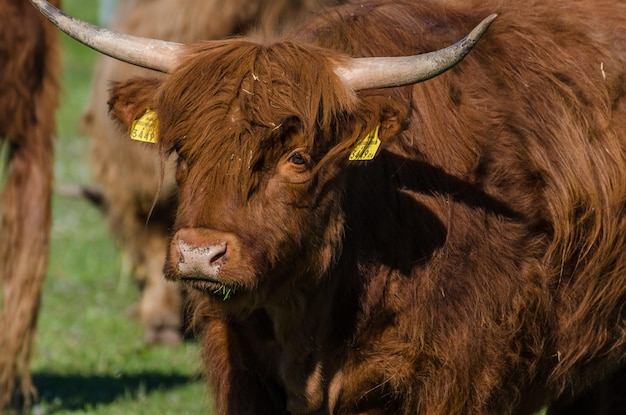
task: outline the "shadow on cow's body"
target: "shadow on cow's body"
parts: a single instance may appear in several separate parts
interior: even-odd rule
[[[549,404],[551,413],[562,413],[593,396],[617,401],[626,393],[624,385],[613,381],[623,376],[626,351],[626,256],[626,141],[626,3],[615,1],[450,2],[377,1],[341,7],[308,20],[292,35],[274,44],[238,39],[178,47],[163,80],[139,79],[115,85],[109,101],[113,115],[129,128],[149,107],[158,113],[161,157],[176,153],[179,206],[166,261],[166,275],[195,288],[195,323],[202,333],[205,364],[219,414],[385,414],[530,414]],[[344,69],[358,64],[348,56],[400,56],[435,50],[457,41],[484,17],[496,11],[498,19],[463,62],[429,81],[397,88],[356,88]],[[381,147],[373,160],[349,160],[371,131],[378,131]]]

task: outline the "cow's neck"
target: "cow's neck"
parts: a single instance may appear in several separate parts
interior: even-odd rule
[[[272,323],[278,348],[277,375],[283,385],[288,398],[288,408],[291,413],[315,413],[324,405],[327,395],[328,381],[339,368],[340,362],[332,361],[342,354],[340,350],[348,345],[352,337],[358,305],[355,287],[359,285],[353,275],[337,279],[336,270],[321,278],[317,276],[299,276],[298,281],[317,280],[319,284],[291,284],[272,300],[267,303],[265,309]]]
[[[266,310],[273,324],[275,337],[279,347],[278,368],[278,374],[287,394],[287,406],[290,413],[311,413],[317,411],[323,405],[324,395],[323,374],[324,370],[322,358],[319,353],[321,343],[319,338],[320,322],[310,308],[310,297],[305,293],[294,292],[294,289],[283,302],[269,306]]]
[[[267,306],[266,311],[272,321],[275,338],[279,348],[278,365],[278,375],[287,395],[288,408],[291,413],[315,413],[325,405],[332,406],[331,383],[335,389],[341,389],[341,382],[333,381],[341,377],[342,359],[361,329],[365,329],[368,323],[367,315],[372,311],[366,303],[378,303],[380,299],[373,298],[371,294],[383,293],[385,289],[379,290],[371,285],[383,283],[379,277],[373,279],[372,275],[360,276],[355,272],[358,257],[351,254],[349,258],[344,256],[336,268],[315,288],[308,287],[299,292],[294,284],[287,295],[280,295],[285,300]],[[369,292],[367,301],[363,298]],[[366,281],[359,280],[362,276]]]

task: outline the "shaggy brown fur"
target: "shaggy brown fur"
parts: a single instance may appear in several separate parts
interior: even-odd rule
[[[91,101],[83,117],[83,127],[91,139],[91,165],[94,179],[103,190],[105,212],[112,231],[120,243],[128,267],[142,288],[142,296],[136,312],[146,328],[146,342],[151,343],[174,343],[179,341],[181,321],[179,286],[164,279],[162,271],[168,235],[172,225],[176,208],[176,192],[173,169],[168,165],[159,198],[152,213],[151,209],[158,186],[160,166],[156,148],[149,144],[142,144],[129,140],[125,132],[121,131],[109,117],[106,105],[108,91],[112,81],[119,81],[139,76],[156,76],[156,73],[102,56],[96,66]],[[121,3],[112,26],[116,30],[137,35],[186,43],[203,39],[217,39],[249,32],[253,28],[273,31],[293,24],[311,11],[339,2],[335,0],[233,0],[225,2],[221,0],[130,0]]]
[[[110,102],[113,113],[127,126],[150,106],[160,115],[163,158],[174,150],[178,155],[179,206],[166,268],[169,279],[186,281],[200,299],[195,321],[203,333],[206,370],[219,414],[530,414],[547,404],[556,412],[579,407],[571,402],[583,393],[616,401],[626,393],[623,377],[626,354],[626,53],[626,3],[617,1],[423,1],[379,1],[342,7],[307,21],[285,40],[269,44],[235,40],[192,45],[178,69],[164,79],[133,80],[114,87]],[[435,79],[410,87],[354,92],[340,84],[331,66],[347,56],[406,55],[438,49],[461,38],[484,17],[495,12],[500,15],[476,48],[457,66]],[[383,148],[372,162],[348,162],[348,154],[358,138],[380,123]],[[194,254],[195,270],[186,262]],[[219,255],[201,254],[221,248]]]
[[[53,161],[53,137],[56,129],[54,118],[59,90],[58,75],[59,61],[56,29],[43,18],[28,2],[21,0],[0,0],[0,144],[7,145],[6,179],[0,202],[0,281],[2,285],[0,324],[0,412],[9,405],[21,402],[29,406],[35,392],[29,369],[29,363],[36,327],[41,288],[46,275],[50,221],[50,203]]]

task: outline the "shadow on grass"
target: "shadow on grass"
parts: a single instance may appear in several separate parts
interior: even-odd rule
[[[88,375],[84,376],[71,374],[35,373],[33,377],[39,394],[40,401],[54,412],[62,410],[73,410],[91,408],[104,404],[108,404],[121,399],[134,399],[145,396],[153,392],[161,392],[198,381],[186,375],[173,373],[169,374],[158,372],[143,372],[135,374],[105,375]]]

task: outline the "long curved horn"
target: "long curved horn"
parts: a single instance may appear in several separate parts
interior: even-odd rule
[[[341,65],[335,67],[335,72],[346,84],[356,91],[360,90],[402,86],[418,83],[434,77],[444,72],[461,61],[467,55],[496,18],[498,14],[492,14],[479,23],[469,34],[456,43],[446,48],[433,52],[410,56],[390,57],[354,58]]]
[[[30,0],[33,5],[49,20],[61,30],[71,37],[97,51],[117,59],[131,64],[166,73],[170,72],[177,66],[182,45],[178,43],[151,39],[123,34],[87,23],[67,15],[44,0]]]

